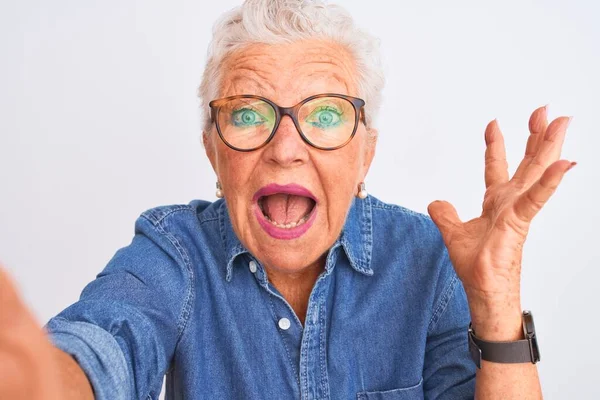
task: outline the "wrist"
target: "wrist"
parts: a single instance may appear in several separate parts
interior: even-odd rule
[[[481,320],[476,320],[472,321],[471,325],[475,335],[482,340],[491,341],[516,341],[524,338],[521,311],[510,316],[506,315],[501,317],[492,317]]]
[[[522,318],[522,309],[519,295],[509,293],[483,297],[472,293],[471,296],[467,295],[471,316],[471,322],[474,333],[478,338],[489,341],[509,341],[518,340],[523,338]]]

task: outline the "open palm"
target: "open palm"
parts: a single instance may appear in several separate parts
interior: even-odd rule
[[[475,296],[483,299],[509,295],[519,296],[522,249],[532,220],[555,191],[565,174],[576,164],[566,160],[559,160],[567,128],[571,119],[567,117],[556,118],[548,126],[546,106],[533,111],[529,123],[530,134],[524,157],[513,177],[509,179],[503,136],[496,121],[490,122],[486,128],[485,179],[486,189],[481,216],[466,222],[460,220],[454,207],[446,201],[436,201],[429,205],[428,212],[440,230],[457,274],[461,280],[469,297]]]

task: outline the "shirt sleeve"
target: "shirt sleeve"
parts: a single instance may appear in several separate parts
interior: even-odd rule
[[[469,355],[468,346],[468,327],[470,319],[470,315],[466,295],[461,282],[457,276],[447,256],[447,252],[444,252],[440,276],[440,281],[444,282],[433,310],[433,315],[428,329],[423,376],[425,399],[473,399],[475,388],[475,366]]]
[[[45,327],[53,344],[73,356],[86,374],[92,385],[96,399],[108,400],[157,398],[161,388],[163,375],[167,372],[178,340],[186,324],[193,298],[192,283],[193,277],[189,259],[173,234],[166,232],[161,222],[152,222],[142,216],[136,221],[135,235],[130,245],[119,250],[100,274],[85,287],[78,301],[50,320]]]

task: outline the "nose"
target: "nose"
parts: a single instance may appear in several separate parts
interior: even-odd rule
[[[277,164],[282,167],[292,167],[302,165],[308,161],[308,145],[304,142],[299,133],[292,120],[288,115],[283,116],[275,134],[270,143],[265,147],[264,156],[268,162]]]

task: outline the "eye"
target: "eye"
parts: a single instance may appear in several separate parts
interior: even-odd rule
[[[335,108],[330,106],[321,106],[314,109],[308,117],[307,116],[306,122],[318,128],[326,129],[338,126],[342,121],[342,112]]]
[[[243,127],[256,126],[261,124],[265,122],[266,120],[261,114],[254,110],[249,108],[244,108],[233,111],[231,118],[233,126]]]

